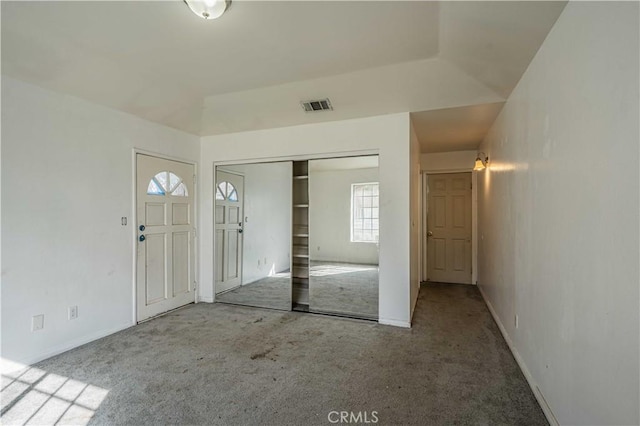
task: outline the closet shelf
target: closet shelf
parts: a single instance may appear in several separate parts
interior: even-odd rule
[[[309,277],[308,275],[304,275],[300,274],[301,275],[293,274],[292,273],[292,278],[297,279],[308,279]]]
[[[309,311],[309,249],[308,245],[309,229],[309,208],[308,165],[308,161],[295,161],[293,164],[293,177],[294,181],[292,198],[293,212],[293,223],[292,236],[297,238],[292,246],[291,253],[292,266],[291,270],[292,284],[292,310]]]
[[[309,237],[309,232],[308,227],[304,226],[294,226],[294,228],[292,234],[293,237]]]
[[[302,245],[295,245],[293,246],[292,255],[294,257],[305,258],[309,258],[309,253],[308,246]]]

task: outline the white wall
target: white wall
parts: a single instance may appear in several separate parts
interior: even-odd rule
[[[431,173],[444,172],[459,172],[473,170],[475,160],[478,152],[472,149],[471,151],[458,151],[435,153],[424,153],[420,155],[421,170]]]
[[[410,280],[411,284],[410,295],[410,303],[411,315],[413,315],[420,289],[420,273],[421,241],[420,237],[421,233],[421,175],[420,171],[421,165],[420,148],[420,144],[412,122],[410,122],[410,165],[409,169],[410,179]]]
[[[310,224],[310,251],[311,259],[315,261],[330,261],[372,264],[378,264],[378,244],[351,242],[351,184],[356,183],[378,182],[378,168],[366,168],[364,169],[311,171],[309,182],[310,210],[309,214]]]
[[[201,180],[202,198],[200,247],[203,259],[213,259],[213,230],[212,225],[213,209],[213,164],[217,162],[255,160],[280,157],[298,158],[327,157],[350,154],[379,154],[379,174],[381,202],[380,264],[379,322],[403,326],[410,326],[409,287],[409,218],[409,113],[404,113],[369,118],[322,123],[206,137],[202,138],[201,155],[202,166]],[[201,266],[201,278],[200,297],[204,300],[213,300],[213,262],[202,261]]]
[[[291,205],[292,169],[290,161],[273,163],[251,164],[220,167],[220,169],[241,172],[244,176],[244,208],[243,245],[242,284],[248,284],[268,276],[273,272],[278,273],[289,269],[290,265],[291,230]]]
[[[639,3],[593,2],[569,2],[504,108],[481,148],[490,156],[490,168],[479,174],[480,286],[534,389],[537,385],[559,423],[577,425],[639,424],[639,413],[639,173]],[[518,315],[519,325],[516,329],[514,316]]]
[[[133,324],[133,244],[134,239],[133,194],[133,147],[192,160],[198,159],[200,140],[196,137],[72,97],[51,92],[2,76],[2,349],[2,357],[17,362],[31,363]],[[45,314],[44,330],[31,333],[31,317],[38,314]],[[78,305],[79,319],[67,320],[67,309],[73,305]],[[128,217],[129,226],[121,226],[121,217]]]

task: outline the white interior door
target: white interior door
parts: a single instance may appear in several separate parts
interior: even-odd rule
[[[136,223],[138,240],[137,245],[137,320],[140,321],[195,301],[194,220],[194,186],[195,170],[193,165],[140,154],[136,157],[137,193],[137,218]]]
[[[428,177],[427,249],[427,279],[431,281],[471,284],[472,273],[471,268],[472,244],[471,173],[454,173],[452,174],[435,174]]]
[[[243,209],[244,199],[243,195],[244,183],[244,176],[221,171],[217,171],[216,176],[215,203],[215,212],[214,216],[216,237],[215,239],[216,249],[215,277],[216,275],[215,292],[219,293],[241,286],[243,230]]]

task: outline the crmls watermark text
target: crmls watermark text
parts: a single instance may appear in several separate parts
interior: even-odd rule
[[[335,424],[374,424],[379,422],[377,411],[366,412],[368,411],[360,411],[356,412],[350,411],[330,411],[327,416],[330,423]]]

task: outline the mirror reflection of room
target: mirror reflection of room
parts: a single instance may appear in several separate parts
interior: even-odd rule
[[[309,236],[310,272],[309,295],[310,311],[320,313],[335,314],[368,319],[378,319],[378,268],[379,214],[378,155],[346,158],[309,160]]]
[[[226,303],[284,310],[291,310],[290,250],[291,242],[291,200],[292,170],[291,162],[264,163],[218,166],[216,172],[215,218],[216,236],[216,301]]]

